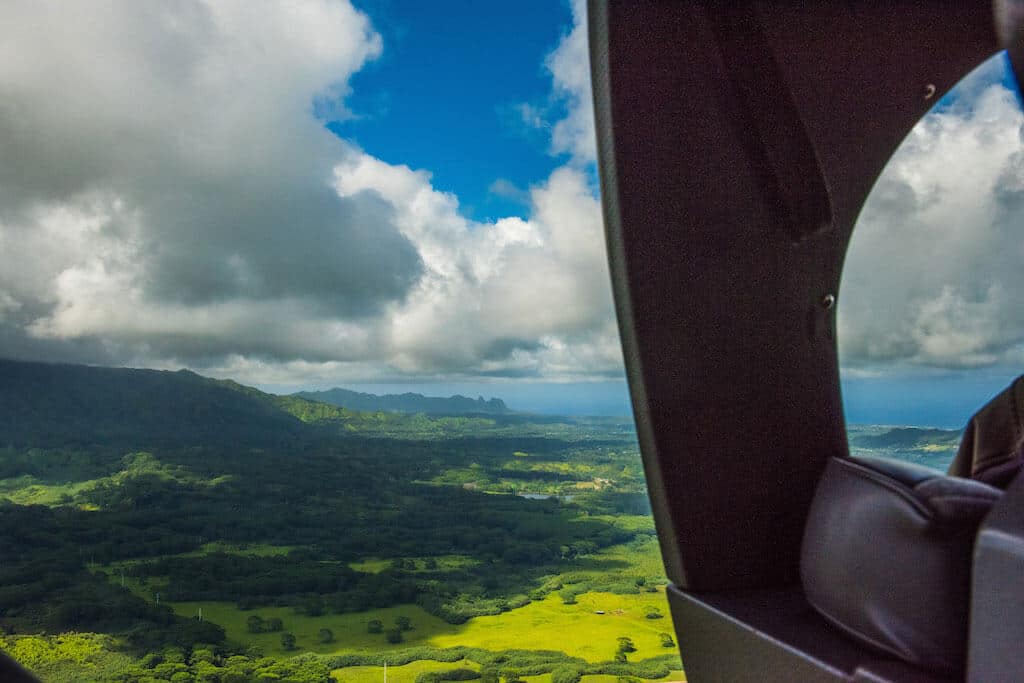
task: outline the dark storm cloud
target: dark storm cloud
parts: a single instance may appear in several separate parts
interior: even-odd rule
[[[230,187],[198,188],[191,192],[154,201],[153,234],[148,250],[151,265],[145,292],[151,300],[178,302],[193,305],[235,299],[267,300],[293,297],[308,300],[326,315],[361,316],[378,312],[384,303],[401,300],[423,270],[416,247],[395,229],[391,207],[369,193],[356,198],[340,198],[331,188],[311,182],[307,187],[282,188],[272,184],[262,189]]]

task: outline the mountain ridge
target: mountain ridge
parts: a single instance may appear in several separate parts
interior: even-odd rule
[[[354,391],[338,387],[322,391],[302,391],[289,395],[346,408],[353,411],[368,412],[380,411],[406,413],[422,413],[430,415],[503,415],[513,413],[499,397],[486,400],[481,396],[475,399],[457,394],[449,397],[426,396],[418,393],[389,394],[379,395]]]
[[[214,444],[260,447],[311,442],[325,438],[406,434],[450,436],[472,425],[485,430],[495,426],[494,419],[519,421],[526,415],[509,410],[500,399],[475,400],[464,397],[441,399],[420,396],[415,411],[383,408],[371,394],[355,409],[299,395],[274,395],[232,380],[207,377],[189,370],[158,370],[10,360],[0,358],[0,446],[52,447],[106,443],[132,448],[173,447]],[[399,399],[415,401],[419,395],[407,395]]]

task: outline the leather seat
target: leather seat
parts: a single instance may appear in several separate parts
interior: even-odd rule
[[[950,475],[970,478],[985,482],[1004,489],[1024,464],[1024,375],[1020,375],[1009,387],[994,398],[973,416],[966,426],[958,452],[949,469]]]
[[[978,526],[1002,491],[984,483],[964,478],[946,476],[925,467],[883,458],[830,458],[810,508],[802,549],[801,576],[807,600],[819,613],[855,639],[912,664],[945,673],[961,674],[965,666],[972,552]]]
[[[1024,374],[982,408],[970,419],[947,477],[922,466],[884,458],[833,458],[828,461],[810,509],[801,553],[801,576],[807,600],[820,614],[854,638],[905,661],[945,673],[962,673],[966,652],[971,568],[975,538],[981,521],[1024,465]]]

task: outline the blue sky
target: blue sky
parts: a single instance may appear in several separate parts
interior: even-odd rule
[[[543,63],[572,25],[569,3],[556,0],[528,0],[512,3],[450,1],[418,3],[377,0],[358,5],[370,16],[386,47],[383,55],[356,74],[351,81],[353,93],[346,101],[355,118],[328,123],[330,128],[343,138],[354,141],[368,153],[387,162],[431,170],[435,189],[457,194],[463,214],[483,222],[509,216],[528,217],[528,206],[522,199],[489,191],[495,181],[505,180],[521,192],[547,177],[566,158],[551,156],[549,134],[524,122],[521,106],[527,105],[557,119],[564,114],[564,105],[551,99],[551,78]]]
[[[961,107],[972,109],[980,90],[993,85],[997,85],[1015,94],[1019,104],[1021,100],[1021,94],[1008,57],[1004,50],[974,70],[952,89],[943,95],[933,107],[930,113],[943,113],[956,110]]]

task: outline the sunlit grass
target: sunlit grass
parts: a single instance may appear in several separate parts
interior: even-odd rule
[[[631,581],[640,576],[655,584],[664,583],[665,570],[657,539],[651,536],[628,544],[618,545],[603,549],[592,555],[584,556],[584,560],[589,558],[598,562],[601,567],[592,569],[582,568],[566,570],[566,575],[583,576],[598,583],[606,583],[610,581]],[[634,525],[642,530],[645,518],[650,524],[650,517],[630,516],[619,516],[614,518],[616,524],[627,530],[633,530]],[[593,516],[589,519],[614,519],[611,517]],[[609,567],[617,567],[614,571]]]
[[[496,651],[517,648],[536,650],[555,650],[593,662],[611,660],[615,653],[619,636],[632,638],[637,648],[631,659],[644,659],[674,652],[661,646],[660,632],[673,632],[665,594],[660,590],[656,593],[643,593],[639,595],[616,595],[608,593],[586,593],[577,597],[577,604],[566,605],[557,594],[549,595],[546,599],[500,615],[476,617],[454,631],[440,631],[429,640],[429,644],[443,648],[463,645]],[[651,607],[657,607],[665,617],[653,620],[645,618]]]
[[[71,503],[72,499],[81,492],[95,486],[102,480],[98,479],[56,484],[42,483],[34,477],[27,475],[0,481],[0,497],[18,505],[40,505],[53,506]]]
[[[121,644],[113,637],[103,634],[70,632],[54,636],[38,635],[9,635],[0,637],[0,648],[46,683],[68,683],[93,680],[96,673],[123,670],[131,666],[132,658],[123,652]]]
[[[429,644],[434,636],[459,628],[429,614],[417,605],[407,605],[377,609],[359,613],[331,614],[315,617],[299,614],[289,607],[267,607],[240,611],[233,602],[170,602],[175,612],[186,617],[198,617],[201,607],[203,619],[224,627],[230,640],[246,645],[256,645],[262,648],[266,656],[289,656],[298,652],[313,652],[323,654],[350,652],[374,652],[403,649],[415,645]],[[296,637],[297,652],[287,652],[281,647],[281,632],[248,633],[247,618],[255,614],[266,620],[275,617],[282,619],[283,629]],[[387,644],[384,634],[368,634],[367,623],[374,619],[382,621],[385,629],[392,627],[399,616],[409,617],[414,629],[404,633],[404,642],[396,645]],[[331,630],[334,636],[334,643],[319,643],[319,630],[325,628]]]
[[[201,606],[204,619],[224,626],[230,641],[260,646],[268,656],[286,656],[279,633],[249,633],[246,620],[254,614],[266,619],[281,618],[285,630],[295,635],[298,652],[308,651],[322,654],[391,651],[423,644],[443,648],[459,646],[478,647],[493,651],[518,648],[543,650],[553,649],[594,662],[612,659],[620,636],[632,637],[639,651],[631,658],[642,659],[675,652],[661,646],[660,633],[674,634],[663,587],[652,593],[646,585],[639,594],[618,595],[604,592],[586,592],[576,597],[577,604],[567,606],[557,592],[525,606],[499,615],[477,617],[462,625],[452,625],[411,604],[361,612],[310,617],[287,607],[265,607],[240,611],[233,602],[190,602],[170,603],[181,616],[197,617]],[[612,580],[631,584],[635,578],[645,577],[652,585],[660,582],[664,572],[656,539],[605,549],[587,558],[603,563],[613,562],[619,566],[611,576],[606,566],[592,569],[576,567],[551,580],[562,580],[566,586],[597,587]],[[389,629],[400,615],[410,618],[414,630],[405,632],[402,644],[389,645],[382,634],[369,634],[367,628],[368,621],[378,619]],[[145,585],[129,576],[125,577],[125,587],[152,601],[164,580],[151,578]],[[440,571],[459,569],[474,560],[458,554],[434,558]],[[358,571],[380,572],[391,566],[391,559],[368,558],[350,565]],[[286,550],[282,547],[251,545],[232,548],[239,553],[278,554]],[[621,516],[615,519],[627,527],[643,525],[650,518]],[[327,644],[319,643],[319,630],[331,629],[335,641]],[[117,566],[107,569],[112,582],[121,582]],[[654,606],[664,615],[660,620],[645,618]],[[217,544],[207,549],[224,551],[226,544]],[[421,570],[426,558],[413,558]]]
[[[420,660],[401,666],[388,666],[387,671],[387,683],[414,683],[418,675],[425,672],[444,671],[455,669],[468,669],[479,670],[479,664],[466,660],[450,663],[444,663],[431,660]],[[344,683],[384,683],[384,668],[375,666],[357,666],[332,670],[332,675],[335,679]],[[551,683],[549,675],[547,683]]]
[[[438,556],[430,558],[415,556],[405,558],[416,562],[416,571],[451,571],[479,565],[480,561],[465,555],[452,555]],[[377,574],[391,567],[392,559],[370,558],[365,558],[361,560],[349,563],[350,568],[356,571]],[[437,565],[436,569],[426,569],[425,565],[428,559],[433,559]]]
[[[643,659],[675,652],[661,646],[660,633],[672,631],[665,594],[660,591],[636,595],[616,595],[608,593],[587,593],[577,597],[577,604],[567,606],[557,594],[501,615],[477,617],[462,625],[449,624],[414,605],[383,608],[360,613],[331,614],[315,617],[298,614],[286,607],[271,607],[244,611],[227,602],[185,602],[171,604],[179,615],[198,618],[200,607],[204,619],[223,626],[230,640],[247,645],[258,645],[269,656],[287,656],[281,645],[281,633],[248,633],[246,619],[257,614],[265,620],[274,617],[281,618],[285,630],[295,635],[297,650],[328,654],[334,653],[395,651],[417,645],[426,645],[442,648],[465,646],[497,651],[509,649],[555,650],[593,662],[610,660],[614,656],[619,636],[633,638],[637,650],[632,659]],[[383,634],[368,634],[367,625],[371,619],[381,620],[387,630],[400,615],[411,619],[413,629],[404,633],[404,642],[392,645],[387,643]],[[318,641],[319,630],[325,628],[332,631],[335,641],[324,645]],[[657,607],[666,617],[654,620],[645,618],[651,607]]]
[[[619,683],[619,676],[601,674],[587,675],[581,678],[581,683]],[[683,671],[679,670],[675,670],[670,672],[668,676],[653,680],[660,681],[685,681],[685,675]],[[550,683],[550,675],[548,675],[548,681],[538,681],[538,683]],[[541,677],[527,677],[527,681],[533,681],[534,678],[543,678]]]
[[[226,475],[212,478],[198,478],[182,467],[164,464],[149,452],[138,452],[125,455],[121,463],[124,467],[108,476],[74,481],[52,481],[28,475],[23,475],[0,480],[0,500],[6,500],[19,505],[43,505],[47,506],[74,505],[84,510],[99,510],[95,504],[80,500],[79,495],[104,485],[117,486],[134,477],[147,475],[170,481],[185,482],[211,487],[227,482],[232,478]]]

